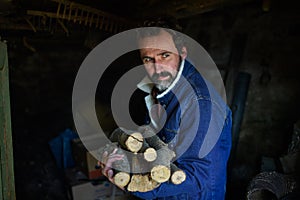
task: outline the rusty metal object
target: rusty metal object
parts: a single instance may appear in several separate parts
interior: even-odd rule
[[[258,193],[262,191],[267,191],[273,194],[279,199],[294,191],[296,187],[296,182],[293,177],[293,176],[281,174],[274,171],[272,172],[263,172],[259,174],[251,181],[249,187],[248,185],[247,200],[256,200],[258,199],[257,194]]]

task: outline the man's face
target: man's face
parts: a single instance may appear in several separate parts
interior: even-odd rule
[[[146,70],[151,80],[155,83],[157,88],[161,91],[165,90],[169,87],[176,77],[180,65],[181,59],[185,59],[186,55],[186,51],[185,46],[182,50],[181,55],[179,55],[174,43],[173,39],[170,33],[166,32],[165,30],[161,30],[159,34],[154,36],[144,37],[139,40],[140,54]]]

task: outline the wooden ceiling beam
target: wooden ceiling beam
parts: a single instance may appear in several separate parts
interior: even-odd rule
[[[226,6],[228,6],[236,4],[240,4],[252,1],[255,1],[253,0],[197,0],[199,1],[193,0],[184,0],[186,1],[180,0],[167,0],[165,1],[157,1],[154,3],[143,12],[144,17],[145,16],[151,16],[156,15],[165,14],[173,16],[178,19],[190,17],[210,11],[222,8]]]

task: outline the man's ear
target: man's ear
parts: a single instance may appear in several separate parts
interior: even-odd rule
[[[180,55],[182,58],[183,59],[185,59],[187,56],[187,49],[184,45],[181,50]]]

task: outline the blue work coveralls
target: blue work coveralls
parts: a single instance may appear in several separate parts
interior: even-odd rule
[[[142,199],[173,200],[220,200],[225,199],[226,185],[226,171],[231,145],[231,112],[225,102],[208,81],[204,79],[194,66],[188,60],[183,60],[176,80],[172,84],[168,90],[157,96],[160,104],[165,110],[164,116],[162,122],[156,122],[157,128],[162,127],[158,134],[161,139],[168,144],[169,148],[175,151],[176,157],[172,162],[186,173],[186,179],[183,183],[176,185],[171,182],[165,182],[155,189],[148,192],[132,192],[132,194]],[[153,98],[149,95],[146,99]]]

